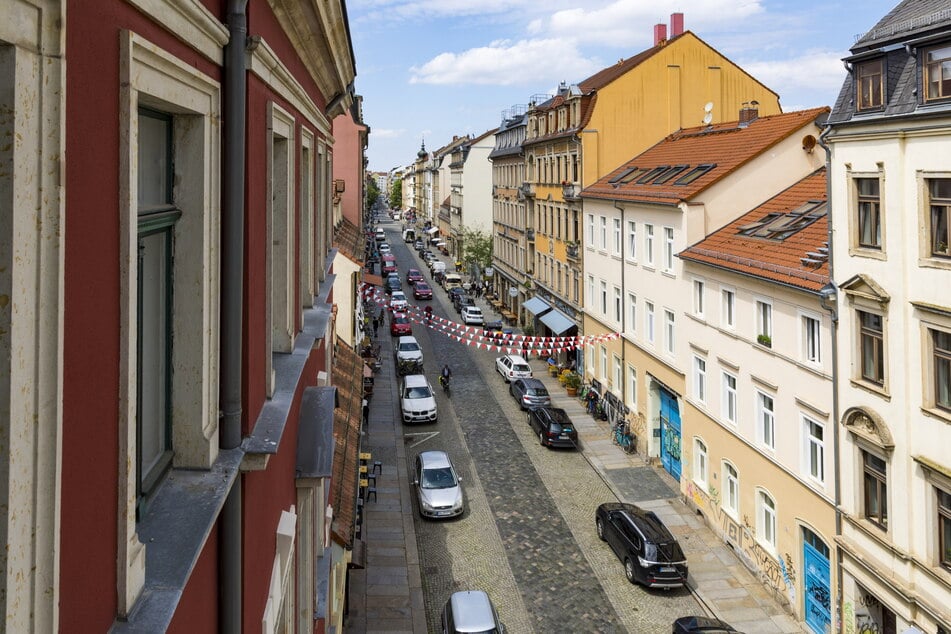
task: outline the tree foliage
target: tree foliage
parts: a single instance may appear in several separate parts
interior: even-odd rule
[[[373,178],[367,178],[366,195],[366,201],[367,209],[373,209],[381,193],[375,179]]]
[[[475,264],[484,271],[485,268],[492,265],[493,251],[493,242],[492,237],[481,230],[469,227],[463,227],[462,232],[463,260],[468,265]]]
[[[393,209],[400,209],[402,205],[402,179],[397,178],[393,181],[390,188],[389,197],[389,207]]]

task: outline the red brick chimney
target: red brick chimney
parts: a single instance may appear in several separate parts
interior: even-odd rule
[[[661,43],[667,39],[667,26],[664,24],[656,24],[654,27],[654,47]]]
[[[739,122],[738,120],[739,127],[745,127],[758,118],[758,101],[753,100],[753,101],[743,103],[739,112]]]
[[[684,14],[679,12],[677,13],[672,13],[670,17],[670,27],[671,31],[670,35],[671,39],[683,33],[684,31]]]

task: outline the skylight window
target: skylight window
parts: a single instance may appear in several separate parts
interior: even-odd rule
[[[674,185],[686,185],[691,183],[714,168],[717,164],[701,164],[691,170],[674,182]]]
[[[645,174],[648,170],[644,168],[635,168],[628,174],[622,178],[618,181],[622,184],[627,184]]]
[[[621,181],[627,176],[633,172],[637,172],[639,168],[635,167],[631,167],[620,173],[620,174],[609,180],[609,183],[613,184]]]
[[[669,169],[671,167],[668,165],[656,167],[650,170],[636,182],[639,184],[645,184],[651,181],[662,173]]]
[[[672,167],[661,174],[653,181],[653,184],[663,184],[668,182],[678,175],[685,171],[689,166],[685,164]]]
[[[737,232],[741,235],[782,241],[798,232],[827,214],[827,202],[812,200],[793,210],[786,212],[771,212],[758,221],[741,226]]]

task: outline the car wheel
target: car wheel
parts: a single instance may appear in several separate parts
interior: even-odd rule
[[[541,446],[545,446],[545,439],[544,432],[539,431],[539,441]]]
[[[627,557],[624,562],[625,574],[627,578],[630,583],[635,584],[636,582],[635,576],[634,567],[632,560]]]
[[[597,534],[600,540],[606,541],[604,534],[604,528],[602,520],[600,518],[596,520],[596,526]]]

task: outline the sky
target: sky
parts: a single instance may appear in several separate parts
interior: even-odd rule
[[[670,23],[670,13],[684,13],[684,26],[779,95],[784,112],[833,104],[846,74],[841,60],[855,41],[898,4],[899,0],[867,0],[848,2],[810,0],[346,0],[357,73],[354,90],[363,97],[363,120],[370,128],[367,153],[370,171],[386,171],[413,163],[423,141],[428,151],[447,145],[454,136],[480,135],[499,126],[505,110],[528,103],[534,95],[552,94],[560,82],[575,84],[600,70],[653,46],[653,25]]]

